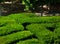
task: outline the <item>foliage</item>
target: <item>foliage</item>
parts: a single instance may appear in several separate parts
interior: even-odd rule
[[[20,14],[12,14],[8,16],[0,16],[0,44],[59,44],[60,42],[60,37],[59,39],[60,35],[60,16],[53,16],[49,17],[51,16],[41,17],[39,15],[39,17],[35,15],[34,16],[34,12],[33,14],[31,13],[32,14],[26,13],[20,13],[22,14],[18,13]],[[19,41],[19,42],[18,43],[18,41]]]
[[[43,44],[43,42],[41,43],[42,42],[37,39],[28,39],[30,40],[21,41],[16,44]]]
[[[30,24],[32,25],[28,25],[27,28],[29,30],[35,34],[36,34],[36,36],[40,39],[44,39],[42,38],[46,36],[47,38],[49,34],[50,36],[50,33],[53,33],[49,30],[45,28],[47,27],[45,27],[40,24]],[[33,30],[32,31],[32,29],[33,29]]]
[[[23,30],[25,28],[21,25],[17,24],[11,24],[1,27],[0,28],[0,35],[4,35],[8,34],[12,32],[15,32]]]
[[[60,20],[59,16],[58,18],[56,17],[33,17],[31,18],[27,17],[25,18],[20,18],[16,20],[21,23],[27,22],[32,23],[53,23],[60,22],[59,18]]]
[[[13,41],[17,41],[16,40],[25,38],[32,35],[33,34],[29,31],[22,31],[20,32],[15,33],[5,36],[1,37],[0,39],[0,41],[1,39],[0,44],[5,44],[9,43]]]
[[[15,20],[12,19],[8,17],[1,17],[0,20],[0,26],[4,26],[8,24],[11,24],[16,23]]]

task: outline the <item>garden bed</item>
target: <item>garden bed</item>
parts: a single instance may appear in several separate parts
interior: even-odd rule
[[[60,42],[60,37],[59,39],[60,35],[60,16],[49,16],[51,17],[47,16],[43,17],[37,16],[36,15],[31,13],[32,14],[21,13],[19,14],[12,14],[8,16],[0,16],[0,44],[59,44]]]

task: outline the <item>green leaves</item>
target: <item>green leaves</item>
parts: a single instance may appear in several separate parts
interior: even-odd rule
[[[59,44],[60,40],[59,42],[60,38],[59,39],[60,36],[60,16],[55,16],[47,17],[49,16],[45,17],[38,17],[34,14],[30,13],[32,14],[26,13],[20,13],[18,14],[12,14],[8,16],[1,16],[0,19],[0,44],[51,44],[53,41],[53,44]]]
[[[0,39],[0,41],[1,39],[0,44],[5,44],[9,43],[13,41],[17,41],[16,40],[25,38],[32,35],[32,34],[34,34],[29,31],[23,31],[15,33],[5,36],[1,37]],[[3,42],[2,43],[2,41],[3,41]]]
[[[22,25],[16,24],[12,24],[8,25],[5,26],[1,27],[0,28],[0,35],[5,35],[15,31],[18,32],[16,31],[20,31],[24,30],[24,27]]]
[[[16,44],[43,44],[43,42],[42,42],[37,39],[28,39],[30,40],[21,41]]]

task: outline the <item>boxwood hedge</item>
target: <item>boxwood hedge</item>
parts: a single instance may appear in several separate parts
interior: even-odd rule
[[[33,23],[55,23],[53,22],[57,23],[55,22],[60,22],[60,16],[56,16],[46,17],[48,16],[44,17],[36,17],[30,14],[26,15],[28,14],[22,14],[24,13],[20,14],[13,14],[9,16],[7,17],[9,17],[16,20],[17,22],[22,23],[28,22]],[[34,17],[30,17],[30,15],[32,16]]]
[[[6,36],[0,37],[0,41],[1,39],[0,44],[7,44],[14,41],[25,38],[34,34],[29,31],[22,31],[20,32],[14,33]]]
[[[34,14],[36,13],[20,13],[16,14],[12,14],[8,16],[10,17],[14,17],[12,18],[19,17],[38,17]]]
[[[32,23],[53,23],[60,22],[59,18],[60,20],[59,16],[58,18],[56,17],[36,17],[28,18],[30,17],[22,18],[24,17],[16,19],[19,23],[23,23],[27,22]]]
[[[29,40],[20,41],[16,44],[44,44],[43,41],[39,41],[38,39],[27,39]]]
[[[30,31],[34,33],[38,38],[39,39],[44,41],[48,41],[52,40],[53,35],[53,31],[52,33],[51,31],[46,29],[45,27],[40,25],[41,24],[30,24],[32,25],[28,25],[26,28]]]
[[[47,17],[47,16],[46,17],[38,17],[32,14],[28,14],[28,13],[26,14],[26,13],[23,14],[23,13],[20,14],[20,13],[19,14],[12,14],[8,16],[2,16],[0,17],[0,44],[7,44],[12,42],[17,41],[16,43],[18,44],[59,44],[60,43],[60,38],[59,37],[60,37],[60,34],[59,33],[60,33],[60,16],[51,16],[51,17]],[[28,40],[26,39],[26,40],[20,40],[28,37],[32,35],[32,38],[34,38],[34,39],[28,39]],[[25,24],[26,22],[27,24]],[[28,23],[30,23],[29,25]],[[23,24],[25,24],[25,26]],[[26,28],[26,30],[24,30]],[[53,31],[51,31],[52,29]],[[18,41],[20,41],[19,43]],[[4,35],[2,36],[2,35]],[[36,37],[34,38],[34,37]],[[24,27],[23,26],[24,26]],[[50,28],[50,29],[49,28]],[[36,39],[35,39],[36,38]],[[18,41],[17,41],[18,40]]]
[[[16,23],[16,21],[8,17],[2,17],[0,20],[0,27],[3,26],[8,25],[6,24],[11,24]]]
[[[1,27],[0,28],[0,35],[3,35],[8,34],[15,31],[17,32],[18,31],[24,30],[24,27],[22,25],[18,24],[14,23],[16,24],[11,24]]]

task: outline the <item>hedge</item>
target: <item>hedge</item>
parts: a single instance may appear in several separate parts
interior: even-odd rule
[[[18,21],[20,23],[27,23],[25,22],[32,23],[53,23],[60,22],[60,18],[58,17],[59,18],[55,17],[33,17],[31,18],[28,17],[24,18],[19,18],[15,20]]]
[[[57,34],[56,35],[60,36],[60,27],[56,29],[53,31]]]
[[[14,33],[6,36],[0,37],[0,44],[7,44],[17,40],[25,38],[34,34],[29,31],[22,31],[20,32]]]
[[[43,42],[43,44],[51,44],[51,43],[53,44],[59,44],[60,43],[60,38],[59,38],[60,37],[60,34],[59,33],[60,33],[60,16],[52,16],[52,17],[47,17],[47,16],[46,17],[38,17],[32,14],[30,15],[28,13],[26,14],[26,13],[23,14],[23,13],[20,14],[20,13],[19,14],[12,14],[8,16],[2,16],[0,17],[0,44],[7,44],[19,40],[20,42],[17,43],[17,44],[20,44],[21,43],[21,44],[24,44],[25,43],[26,44],[27,43],[27,44],[37,44],[36,42],[39,42],[38,44],[40,43],[40,44],[42,44],[42,42]],[[38,41],[33,41],[37,39],[32,39],[30,40],[29,38],[28,40],[23,40],[22,42],[21,39],[27,38],[25,38],[31,36],[31,35],[34,35],[35,37],[37,37]],[[24,25],[23,24],[27,23],[28,25],[27,26],[25,25],[25,27],[23,27]],[[51,31],[51,29],[49,29],[50,27],[53,28],[52,30],[54,31]],[[26,27],[26,32],[24,29]],[[43,41],[40,43],[40,41]],[[34,38],[33,36],[32,38]],[[31,43],[34,42],[34,43]],[[27,41],[29,41],[27,42]],[[29,24],[28,23],[29,23]],[[30,24],[31,23],[31,24]],[[22,26],[23,25],[23,26]],[[3,36],[2,36],[3,35]],[[53,43],[52,43],[53,42]]]
[[[1,27],[0,28],[0,35],[3,35],[8,34],[15,31],[17,32],[18,31],[24,30],[24,27],[22,25],[18,24],[14,23],[16,24],[11,24]]]
[[[19,23],[25,23],[25,22],[29,22],[29,23],[56,23],[56,22],[60,22],[60,16],[51,16],[51,17],[47,17],[47,16],[46,17],[37,17],[37,16],[35,17],[35,16],[33,16],[35,14],[32,15],[27,13],[27,14],[24,14],[22,13],[22,14],[12,14],[7,17],[13,18],[12,19],[16,20],[17,22],[19,22]],[[28,14],[28,15],[27,14]],[[30,16],[31,15],[31,16]],[[32,16],[32,17],[31,17]]]
[[[42,24],[33,24],[27,25],[27,27],[25,28],[31,29],[29,28],[33,29],[38,30],[36,29],[41,30],[50,30],[47,28],[52,27],[50,28],[55,28],[55,23],[47,23],[49,24],[45,23],[40,23]]]
[[[56,23],[40,23],[42,24],[38,24],[47,28],[48,27],[54,27],[52,28],[56,27]],[[37,24],[37,23],[36,22],[36,24]]]
[[[42,26],[39,24],[30,24],[32,25],[28,25],[26,28],[33,33],[38,37],[38,39],[45,41],[51,41],[53,36],[53,32],[52,32],[48,30],[43,26]]]
[[[22,14],[12,14],[8,16],[10,18],[14,20],[18,23],[28,23],[26,22],[31,23],[53,23],[60,22],[60,16],[56,16],[46,17],[48,16],[44,17],[35,17],[34,14],[30,14],[26,13],[28,14],[24,13],[20,13]],[[31,18],[31,16],[32,16],[32,17]]]
[[[60,43],[60,26],[58,29],[57,27],[54,31],[54,40],[55,42],[53,43],[58,44]]]
[[[38,39],[27,39],[29,40],[20,41],[16,44],[44,44],[43,41],[39,41]]]
[[[8,17],[2,17],[0,20],[0,27],[3,26],[8,25],[6,24],[11,24],[16,23],[16,21]]]
[[[38,17],[34,14],[36,13],[19,13],[17,14],[12,14],[8,16],[14,18],[17,17]]]
[[[59,28],[60,26],[60,22],[57,22],[56,24],[56,28]]]
[[[55,34],[59,36],[60,36],[60,22],[58,22],[57,24],[56,22],[56,27],[54,31]]]

